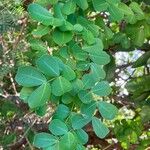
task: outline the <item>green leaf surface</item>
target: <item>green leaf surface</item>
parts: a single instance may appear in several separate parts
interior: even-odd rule
[[[102,81],[98,83],[92,88],[92,92],[97,95],[102,96],[108,96],[111,92],[112,91],[110,85],[109,87],[109,83],[106,81]]]
[[[72,32],[67,31],[69,32],[62,32],[58,30],[55,30],[52,35],[54,42],[60,46],[61,46],[67,43],[72,40],[73,36]]]
[[[47,52],[47,48],[45,44],[42,40],[36,39],[31,39],[30,42],[30,47],[34,50],[38,51],[40,54],[41,57],[41,53],[44,54]]]
[[[86,41],[88,45],[91,45],[95,43],[95,38],[92,32],[88,30],[84,29],[83,33],[82,31],[82,36],[85,41]]]
[[[103,66],[98,65],[94,63],[91,63],[91,73],[94,79],[95,77],[96,81],[98,81],[105,78],[106,76],[106,74],[103,68]]]
[[[106,0],[92,0],[94,8],[96,11],[101,11],[99,12],[103,11],[106,11],[108,7],[108,4]]]
[[[58,141],[58,139],[54,136],[50,134],[42,132],[43,133],[37,133],[34,138],[33,145],[39,148],[45,148],[53,145],[57,143]]]
[[[20,67],[17,72],[17,74],[15,78],[16,82],[20,85],[27,87],[31,87],[40,85],[46,82],[47,81],[44,75],[35,68],[31,66],[26,66],[24,67]]]
[[[88,8],[88,4],[87,0],[75,0],[76,3],[81,9],[86,10]]]
[[[52,134],[57,135],[62,135],[67,134],[68,130],[68,128],[66,124],[62,121],[58,119],[53,119],[50,123],[49,125],[49,129]]]
[[[95,117],[92,118],[92,123],[93,129],[95,133],[98,137],[102,139],[106,137],[108,135],[109,131],[109,130],[106,125],[101,122],[101,120]]]
[[[49,33],[50,32],[50,28],[46,26],[41,25],[37,27],[38,28],[32,31],[32,35],[35,37],[41,37]]]
[[[91,31],[91,32],[96,38],[99,34],[99,27],[96,25],[91,21],[87,20],[87,19],[80,16],[77,18],[77,23],[81,25],[87,29],[87,30]],[[82,0],[82,1],[80,0],[82,2],[84,1]]]
[[[88,57],[88,53],[82,50],[82,48],[78,45],[74,43],[71,45],[70,46],[70,47],[72,51],[74,57],[78,60],[85,61]]]
[[[82,114],[87,115],[85,116],[92,117],[93,116],[95,111],[96,111],[96,102],[94,101],[88,104],[83,104],[81,105],[81,109],[80,109]]]
[[[96,38],[95,41],[95,43],[93,45],[89,46],[85,46],[84,45],[83,50],[90,53],[96,52],[95,53],[97,52],[98,53],[103,50],[104,46],[103,47],[103,43],[101,39]]]
[[[95,81],[95,77],[94,74],[91,73],[83,75],[82,80],[83,84],[83,88],[86,90],[87,89],[91,89],[95,84],[98,80],[96,79]]]
[[[59,142],[51,146],[50,146],[42,149],[45,150],[60,150],[59,143]]]
[[[74,70],[73,70],[67,65],[66,64],[63,70],[62,75],[62,76],[66,78],[66,79],[70,81],[76,78],[76,74],[75,74]]]
[[[22,99],[26,104],[28,101],[28,99],[30,95],[34,90],[34,88],[24,87],[23,87],[20,92],[20,99]]]
[[[61,104],[59,104],[54,114],[53,118],[54,118],[58,119],[63,120],[67,118],[70,112],[69,108],[65,105]]]
[[[93,100],[93,96],[92,93],[85,90],[83,90],[79,92],[78,95],[78,96],[82,102],[86,104],[91,102]]]
[[[149,51],[147,52],[146,52],[134,62],[132,67],[136,68],[139,67],[140,67],[147,64],[147,62],[150,57],[150,51]]]
[[[131,2],[129,6],[136,15],[136,17],[139,21],[140,20],[144,19],[144,13],[141,8],[139,4],[133,1],[134,2]]]
[[[67,15],[69,15],[75,12],[76,6],[76,2],[75,4],[74,0],[69,0],[71,1],[68,1],[64,4],[62,8],[62,12]]]
[[[88,141],[88,134],[82,129],[78,129],[80,130],[76,130],[76,132],[75,132],[80,143],[82,144],[86,144]]]
[[[92,51],[94,52],[90,52],[90,54],[89,54],[92,61],[97,64],[101,65],[105,65],[109,63],[110,61],[110,57],[107,53],[103,51],[98,51],[100,52]]]
[[[71,102],[75,99],[74,98],[70,93],[67,93],[63,95],[61,100],[64,104],[68,104],[73,103]]]
[[[115,5],[111,3],[111,5],[110,3],[108,9],[110,13],[110,18],[114,21],[121,21],[123,19],[124,15],[122,11]]]
[[[78,144],[75,150],[86,150],[86,149],[82,144]]]
[[[42,117],[46,114],[47,110],[47,105],[46,105],[36,108],[35,112],[38,116]]]
[[[60,19],[54,18],[50,12],[45,8],[38,4],[34,3],[33,3],[29,5],[28,8],[29,16],[30,14],[31,18],[37,21],[42,23],[44,25],[48,26],[50,25],[55,26],[59,26],[63,25],[64,21]]]
[[[39,59],[38,59],[36,63],[38,68],[46,75],[51,77],[55,77],[60,75],[60,72],[59,65],[56,59],[52,56],[46,55],[41,56]]]
[[[72,93],[75,94],[82,90],[83,88],[83,82],[79,79],[75,79],[72,83]]]
[[[42,106],[50,99],[51,89],[50,85],[49,83],[45,83],[43,84],[31,93],[31,94],[28,99],[28,103],[30,107],[31,108],[35,108],[41,106]]]
[[[118,109],[116,108],[117,107],[109,103],[102,101],[103,102],[98,102],[97,106],[98,104],[98,109],[103,118],[110,120],[114,119],[116,116],[118,112]]]
[[[72,90],[72,86],[70,82],[66,79],[63,77],[61,76],[57,78],[52,82],[52,93],[56,96],[60,96]]]
[[[60,146],[61,150],[70,150],[75,148],[77,144],[77,140],[74,135],[70,132],[69,132],[63,136],[60,140]]]
[[[28,8],[29,15],[33,18],[31,19],[35,19],[35,20],[40,22],[45,25],[47,25],[47,26],[51,24],[50,22],[51,22],[53,17],[51,13],[46,9],[40,5],[35,3],[33,3],[29,5]]]
[[[89,117],[84,117],[80,114],[74,114],[71,119],[71,121],[73,129],[81,129],[82,128],[91,121],[91,118]]]

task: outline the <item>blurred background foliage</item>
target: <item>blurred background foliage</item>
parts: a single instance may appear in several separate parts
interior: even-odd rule
[[[121,23],[110,23],[107,19],[95,18],[98,26],[102,27],[107,22],[108,26],[104,27],[106,29],[101,31],[101,37],[104,43],[104,47],[111,56],[111,62],[104,67],[107,74],[106,80],[110,82],[113,89],[113,92],[108,100],[112,102],[119,108],[119,113],[117,118],[111,122],[106,122],[112,130],[111,134],[104,140],[96,139],[90,131],[90,137],[91,139],[87,145],[88,149],[95,150],[97,149],[108,150],[116,149],[139,150],[149,149],[150,143],[150,0],[133,0],[139,4],[134,9],[134,14],[133,18],[126,17],[126,20],[121,21]],[[0,3],[0,149],[33,149],[32,144],[33,136],[35,131],[43,131],[47,129],[44,123],[48,121],[49,115],[44,116],[44,118],[36,117],[35,115],[19,98],[20,87],[15,83],[14,78],[18,66],[34,64],[35,60],[42,53],[37,53],[37,51],[43,52],[48,46],[52,44],[49,39],[49,43],[45,43],[45,39],[49,38],[50,34],[44,35],[42,38],[42,42],[32,38],[33,32],[31,33],[32,30],[36,28],[37,24],[29,19],[26,11],[27,5],[32,2],[29,0],[20,1],[22,0],[1,0]],[[42,5],[49,7],[49,0],[35,0]],[[122,0],[125,4],[130,5],[131,1],[129,0]],[[38,120],[38,124],[32,124],[33,120]],[[55,106],[50,106],[51,109]]]

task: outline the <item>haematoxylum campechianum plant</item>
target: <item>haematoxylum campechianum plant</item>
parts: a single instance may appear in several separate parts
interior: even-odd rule
[[[37,29],[32,31],[32,36],[29,41],[31,48],[34,49],[35,55],[35,64],[31,66],[23,66],[19,68],[15,79],[19,85],[23,86],[20,94],[21,99],[26,103],[28,103],[29,107],[39,115],[44,111],[49,103],[55,103],[57,107],[53,115],[49,124],[49,133],[38,133],[35,135],[33,145],[44,150],[83,150],[85,149],[84,145],[88,142],[88,135],[85,130],[85,126],[90,123],[96,135],[100,138],[104,138],[109,134],[109,130],[103,120],[110,120],[114,119],[118,111],[115,106],[105,101],[105,97],[108,97],[112,90],[109,84],[106,80],[106,73],[103,67],[110,62],[110,58],[108,48],[113,37],[114,33],[109,27],[111,25],[122,22],[123,20],[133,25],[138,20],[142,20],[144,14],[137,3],[133,2],[129,6],[119,0],[49,0],[48,6],[47,8],[37,3],[33,3],[28,6],[28,13],[31,19],[36,23]],[[130,47],[130,40],[126,34],[119,34],[119,28],[118,33],[115,38],[115,43],[120,43],[126,49]],[[134,42],[137,46],[141,46],[143,44],[142,35],[143,28],[141,27],[139,32],[140,36],[136,37]],[[101,117],[96,115],[97,110],[99,112]]]

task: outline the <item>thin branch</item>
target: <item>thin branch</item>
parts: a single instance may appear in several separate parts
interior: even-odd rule
[[[14,80],[11,73],[9,73],[10,80],[12,85],[13,91],[14,89],[15,96],[18,96],[18,93],[15,85]]]
[[[18,36],[16,40],[15,41],[15,42],[13,46],[13,50],[15,50],[18,46],[19,43],[22,38],[24,30],[26,26],[27,20],[27,18],[24,18],[22,21],[22,27]]]

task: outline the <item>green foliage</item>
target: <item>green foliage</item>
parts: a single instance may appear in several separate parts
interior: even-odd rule
[[[122,120],[122,121],[121,125],[118,121],[115,122],[115,126],[114,131],[118,140],[120,141],[121,145],[124,149],[129,149],[130,145],[138,143],[140,144],[138,146],[137,149],[141,149],[145,148],[150,144],[149,139],[150,137],[148,136],[148,138],[146,139],[142,138],[138,138],[142,135],[143,125],[140,117],[136,117],[138,118],[135,118],[131,120]],[[148,132],[144,133],[145,137],[146,136],[148,135]]]
[[[36,147],[43,148],[49,147],[57,143],[58,141],[58,139],[52,135],[47,133],[40,133],[36,134],[36,135],[34,139],[34,142],[33,143]]]
[[[41,72],[39,72],[36,68],[29,66],[27,67],[23,67],[19,68],[15,79],[16,79],[17,82],[21,85],[27,87],[31,87],[40,85],[46,82],[46,79]]]
[[[118,112],[118,110],[114,105],[104,102],[100,102],[99,101],[98,106],[99,111],[103,117],[104,118],[110,120],[114,119]]]
[[[103,124],[101,120],[95,117],[92,118],[92,123],[93,129],[95,133],[99,138],[103,138],[106,137],[106,136],[109,132],[109,130],[105,124]]]
[[[129,1],[126,3],[119,0],[61,0],[63,1],[56,0],[44,1],[38,0],[37,3],[33,3],[28,6],[28,13],[31,19],[30,33],[28,39],[30,46],[30,50],[28,53],[32,65],[21,66],[18,70],[15,78],[17,83],[23,87],[20,93],[20,98],[34,111],[41,116],[45,114],[48,105],[54,103],[56,107],[49,124],[49,133],[36,133],[33,143],[35,147],[45,150],[80,150],[85,149],[84,146],[88,141],[88,134],[83,129],[87,125],[91,125],[97,137],[104,139],[109,133],[109,127],[107,121],[114,120],[118,113],[118,108],[105,100],[109,100],[109,96],[112,92],[116,94],[109,84],[115,77],[116,66],[113,54],[116,50],[131,51],[129,50],[141,47],[147,42],[150,36],[149,19],[149,14],[146,15],[143,8],[137,2]],[[149,74],[129,81],[126,86],[128,90],[133,96],[133,98],[142,99],[148,99],[149,95]],[[130,128],[122,139],[119,134],[124,134],[122,127],[115,128],[114,132],[121,144],[123,148],[128,148],[128,143],[130,142],[135,144],[142,131],[136,132],[133,128],[131,124],[125,121],[125,123]],[[149,52],[145,52],[133,65],[134,68],[147,65],[149,58]],[[142,109],[141,116],[146,113]],[[131,135],[127,134],[132,130]],[[108,54],[112,54],[111,58]],[[113,50],[111,47],[115,47]]]

